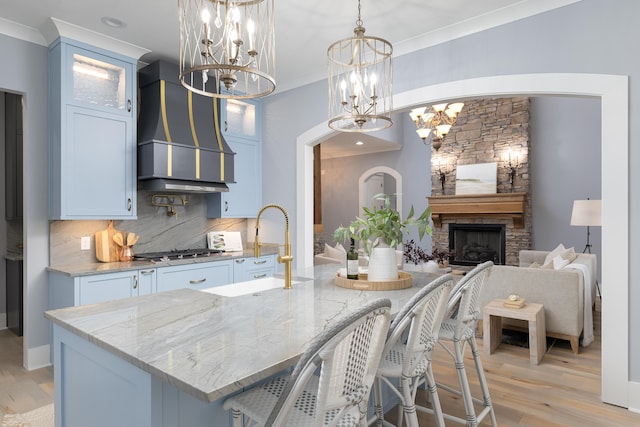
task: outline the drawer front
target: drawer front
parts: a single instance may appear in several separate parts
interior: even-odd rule
[[[251,271],[247,271],[245,277],[242,281],[258,279],[272,276],[275,274],[275,270],[272,266],[268,268],[260,269],[256,269]]]
[[[234,259],[234,282],[240,282],[271,276],[275,274],[276,255],[267,255],[258,258],[250,257]]]
[[[186,288],[197,289],[203,289],[232,283],[232,272],[233,274],[231,260],[183,266],[158,268],[157,279],[157,291],[160,292],[171,290]]]
[[[113,300],[123,298],[127,298],[138,294],[134,288],[135,282],[135,272],[124,272],[120,273],[113,273],[82,277],[79,282],[78,303],[80,305],[91,304]]]

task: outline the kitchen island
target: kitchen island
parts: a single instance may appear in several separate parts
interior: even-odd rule
[[[360,291],[334,286],[335,266],[327,265],[299,273],[292,290],[275,289],[234,297],[225,297],[190,289],[184,289],[91,305],[49,311],[44,314],[53,324],[53,345],[56,427],[93,426],[171,427],[186,426],[228,426],[229,414],[221,408],[225,398],[294,365],[310,340],[335,320],[377,298],[391,298],[394,313],[420,288],[437,276],[414,272],[413,287],[396,291]]]

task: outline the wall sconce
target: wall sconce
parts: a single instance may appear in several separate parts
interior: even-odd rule
[[[441,162],[439,157],[437,163],[437,168],[436,172],[435,172],[438,177],[438,179],[441,183],[442,195],[445,195],[445,190],[446,174],[450,171],[450,165],[448,161]],[[451,168],[452,171],[454,169],[452,168]]]
[[[507,165],[510,185],[513,187],[514,183],[514,179],[516,174],[516,169],[518,168],[519,164],[518,159],[518,155],[512,156],[512,152],[510,148],[507,153],[506,159],[503,161],[508,164]],[[514,157],[514,161],[512,161],[512,157]]]

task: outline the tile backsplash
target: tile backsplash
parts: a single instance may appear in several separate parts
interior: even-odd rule
[[[139,240],[133,248],[135,253],[154,252],[175,249],[202,248],[206,247],[206,233],[210,231],[240,231],[246,245],[247,219],[206,219],[207,202],[204,194],[190,194],[187,206],[176,205],[175,209],[177,215],[169,216],[165,207],[156,207],[151,205],[151,196],[157,192],[138,190],[137,220],[122,220],[114,221],[114,228],[125,233],[132,232],[139,235]],[[95,255],[95,233],[107,228],[108,220],[67,220],[67,221],[50,221],[50,265],[66,265],[98,262]],[[91,250],[80,250],[80,242],[82,236],[90,236]]]

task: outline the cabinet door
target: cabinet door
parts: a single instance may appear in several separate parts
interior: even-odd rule
[[[230,260],[221,261],[193,264],[182,266],[164,267],[158,269],[157,278],[157,291],[160,292],[184,288],[203,289],[232,283],[233,268]]]
[[[118,299],[131,297],[137,295],[137,291],[134,287],[136,284],[136,272],[127,271],[125,272],[95,275],[81,277],[79,281],[79,305],[91,304]]]
[[[138,286],[138,290],[137,295],[146,295],[151,294],[156,292],[156,281],[157,273],[155,268],[150,269],[138,270],[137,274]]]
[[[234,162],[235,183],[228,183],[229,192],[212,194],[208,196],[208,218],[255,218],[262,205],[261,154],[261,147],[258,141],[234,137],[229,137],[225,139],[230,147],[236,154]]]
[[[136,192],[132,123],[131,118],[116,114],[103,113],[97,114],[95,110],[72,106],[67,107],[66,139],[63,147],[61,191],[62,207],[60,219],[96,219],[100,218],[121,219],[135,219]]]

